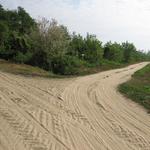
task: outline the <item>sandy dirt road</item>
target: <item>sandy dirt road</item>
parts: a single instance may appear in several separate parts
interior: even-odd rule
[[[49,79],[25,77],[0,72],[0,150],[150,150],[150,117],[142,107],[123,97],[117,90],[117,86],[121,83],[129,79],[134,72],[143,67],[148,63],[143,63],[137,64],[124,68],[108,71],[92,75],[82,77],[65,79]]]

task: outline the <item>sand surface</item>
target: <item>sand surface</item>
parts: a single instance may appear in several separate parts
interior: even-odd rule
[[[130,100],[122,96],[117,90],[118,85],[130,79],[132,74],[146,65],[148,63],[142,63],[125,67],[127,68],[117,69],[82,77],[63,79],[50,79],[26,77],[0,72],[0,150],[150,150],[150,116],[142,107]]]

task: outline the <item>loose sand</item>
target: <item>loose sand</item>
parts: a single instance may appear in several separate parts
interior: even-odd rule
[[[150,117],[142,107],[121,95],[117,90],[118,85],[130,79],[132,74],[146,65],[148,63],[140,63],[123,68],[104,72],[82,77],[63,79],[50,79],[26,77],[0,72],[0,150],[150,150]]]

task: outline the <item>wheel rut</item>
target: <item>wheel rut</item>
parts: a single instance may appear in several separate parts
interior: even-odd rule
[[[65,79],[57,79],[31,78],[0,72],[0,146],[0,150],[69,150],[150,150],[150,119],[148,114],[141,107],[127,99],[117,92],[117,86],[131,78],[132,73],[145,66],[148,63],[142,63],[133,65],[125,68],[113,70],[82,77]]]

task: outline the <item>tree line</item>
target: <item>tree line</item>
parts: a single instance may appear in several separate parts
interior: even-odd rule
[[[137,50],[133,43],[127,42],[127,41],[120,44],[116,42],[112,43],[111,41],[104,44],[94,35],[88,33],[85,38],[79,34],[73,33],[69,33],[68,29],[63,25],[58,24],[55,19],[50,20],[50,21],[44,18],[36,22],[22,7],[18,7],[16,10],[12,10],[4,9],[2,5],[0,5],[0,58],[16,62],[17,63],[23,63],[35,66],[37,66],[46,70],[51,71],[57,74],[71,75],[72,74],[79,74],[81,70],[86,69],[84,68],[102,67],[104,62],[108,63],[112,62],[120,64],[139,62],[141,61],[150,60],[150,52],[146,53]]]

